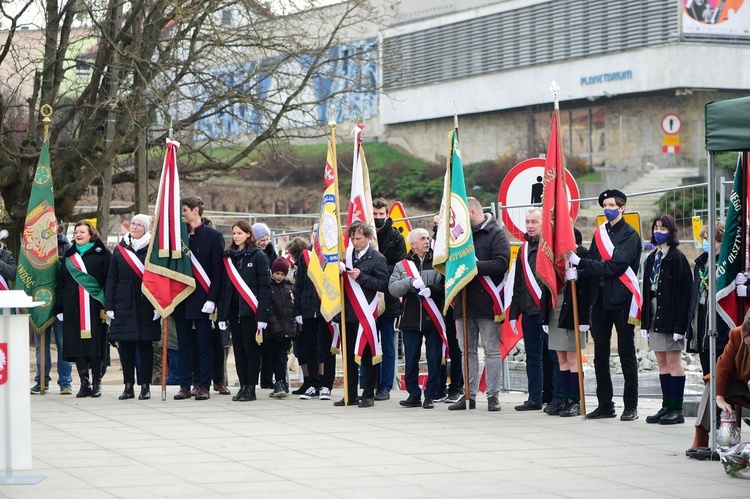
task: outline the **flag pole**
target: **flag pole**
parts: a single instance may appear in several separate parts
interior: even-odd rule
[[[42,328],[39,332],[41,346],[40,347],[40,395],[46,395],[46,364],[48,360],[46,356],[47,332],[47,328]],[[48,104],[45,104],[40,111],[43,117],[44,136],[44,142],[49,141],[52,109]]]
[[[340,290],[341,288],[340,336],[341,342],[344,395],[344,405],[349,406],[349,395],[347,370],[348,366],[347,357],[346,325],[345,316],[345,305],[344,274],[339,272]],[[333,160],[333,167],[335,179],[336,211],[336,215],[340,221],[338,172],[335,129],[337,125],[333,109],[330,109],[328,125],[330,130],[330,138]],[[342,245],[343,244],[341,231],[339,231],[338,252],[338,260],[340,264],[343,260]]]
[[[469,340],[468,337],[468,322],[467,318],[468,314],[467,305],[467,295],[464,289],[462,292],[462,331],[464,347],[464,351],[462,352],[463,358],[462,356],[464,371],[464,383],[465,389],[464,404],[466,409],[470,410],[470,385],[469,381],[470,377],[468,351]],[[454,128],[457,138],[459,134],[458,119],[457,114],[456,103],[454,100]],[[451,159],[451,170],[453,165]],[[479,377],[479,372],[475,374]]]
[[[164,316],[162,322],[162,366],[161,401],[166,401],[167,397],[168,349],[168,316]],[[173,120],[170,115],[169,120],[168,140],[172,140],[173,136]],[[155,215],[154,222],[150,227],[157,227],[156,218],[161,215],[156,213],[158,206],[155,209]]]

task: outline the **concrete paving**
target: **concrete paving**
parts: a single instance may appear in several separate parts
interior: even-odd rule
[[[693,461],[683,455],[692,440],[693,424],[666,426],[645,424],[645,416],[657,410],[661,401],[642,398],[638,422],[551,417],[541,412],[521,413],[512,409],[526,398],[522,393],[501,394],[502,412],[489,413],[484,396],[479,398],[477,410],[455,412],[442,403],[433,410],[400,408],[398,401],[406,397],[405,392],[393,391],[392,399],[368,409],[334,407],[331,401],[268,398],[268,390],[258,390],[259,398],[256,402],[235,402],[214,392],[209,401],[172,400],[177,387],[168,387],[168,401],[162,402],[157,391],[150,401],[118,401],[121,385],[105,385],[101,399],[60,396],[55,387],[45,396],[32,396],[33,470],[15,475],[45,475],[38,485],[0,485],[0,497],[16,498],[193,497],[357,497],[419,498],[424,497],[510,497],[619,498],[712,497],[749,498],[750,481],[727,477],[719,463]],[[589,397],[589,411],[595,407],[595,397]],[[333,400],[341,397],[342,391],[335,388]]]

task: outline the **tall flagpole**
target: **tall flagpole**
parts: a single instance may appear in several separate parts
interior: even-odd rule
[[[162,318],[162,360],[161,393],[161,401],[166,401],[166,392],[168,372],[168,316]],[[169,118],[169,126],[168,139],[172,141],[173,135],[173,121],[171,115]],[[155,219],[151,226],[153,228],[157,227],[156,212],[159,206],[155,206]],[[160,212],[158,216],[162,215]]]
[[[47,338],[47,327],[39,331],[40,343],[40,394],[45,396],[46,390],[46,363],[50,360],[46,358],[46,347],[48,340],[51,344],[51,338]],[[51,106],[47,104],[42,106],[40,111],[43,117],[44,135],[44,142],[48,142],[50,133],[51,116],[53,111]]]
[[[468,348],[469,343],[468,334],[468,324],[467,315],[468,317],[467,302],[468,298],[465,288],[462,292],[462,331],[464,347],[463,355],[464,379],[465,390],[464,403],[466,410],[470,410],[470,385],[469,380],[470,378]],[[454,129],[458,139],[459,131],[456,104],[454,100]],[[450,164],[452,169],[453,164],[451,160]],[[453,176],[451,171],[451,184]],[[479,377],[479,372],[475,374]]]
[[[586,411],[583,370],[582,355],[580,336],[580,323],[578,309],[577,284],[575,280],[570,281],[571,287],[572,303],[574,323],[574,332],[576,348],[576,356],[578,372],[578,381],[580,397],[581,417],[584,421],[586,418]],[[560,88],[554,80],[549,88],[553,95],[555,119],[558,124],[560,123],[559,114],[559,101],[558,96]],[[560,134],[558,132],[558,150],[562,151],[562,146]],[[562,173],[565,174],[564,168]]]
[[[344,273],[339,273],[341,295],[340,330],[343,375],[344,397],[344,405],[348,407],[349,403],[348,377],[347,372],[348,365],[347,356],[346,322],[345,319],[345,302]],[[336,212],[336,216],[340,224],[340,211],[339,182],[337,160],[335,128],[337,124],[335,120],[335,112],[330,108],[328,125],[330,130],[330,138],[333,161],[333,167],[335,182]],[[340,229],[338,232],[338,259],[339,265],[343,260],[343,249],[342,233]]]

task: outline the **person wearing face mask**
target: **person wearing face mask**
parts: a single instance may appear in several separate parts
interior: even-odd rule
[[[685,336],[689,320],[690,293],[692,278],[689,263],[683,253],[677,248],[679,242],[675,220],[669,215],[660,215],[652,222],[652,242],[657,248],[647,259],[644,268],[641,336],[649,341],[649,348],[654,351],[658,362],[660,383],[663,396],[662,408],[655,414],[647,417],[645,422],[667,425],[684,423],[683,408],[683,401],[685,382],[685,372],[682,364],[681,353],[685,345]]]
[[[131,219],[129,234],[123,238],[115,249],[109,268],[105,296],[105,311],[111,321],[110,332],[110,341],[119,342],[119,349],[125,387],[119,399],[124,400],[134,398],[136,350],[140,359],[140,390],[139,400],[150,399],[150,384],[153,373],[153,342],[160,339],[160,330],[159,315],[141,289],[143,276],[144,264],[151,238],[150,229],[151,219],[148,215],[138,214]]]
[[[584,285],[588,286],[592,306],[591,313],[591,328],[595,349],[594,361],[597,384],[598,407],[586,416],[590,419],[609,418],[617,417],[613,400],[613,389],[609,365],[611,337],[613,325],[617,332],[618,351],[624,378],[623,402],[625,407],[620,419],[625,422],[638,419],[637,409],[638,399],[638,376],[634,337],[634,327],[640,324],[641,294],[637,277],[640,264],[642,247],[639,235],[623,218],[627,196],[619,190],[609,189],[601,193],[598,200],[608,221],[603,224],[595,231],[589,259],[581,259],[574,253],[569,254],[567,261],[585,271]],[[566,273],[567,280],[578,279],[577,268],[571,268]]]
[[[385,311],[376,319],[383,352],[382,361],[378,366],[378,387],[375,396],[375,401],[383,401],[389,399],[395,376],[396,358],[396,348],[395,323],[400,311],[400,301],[386,289],[384,293],[385,305]],[[387,263],[389,276],[393,271],[396,264],[407,257],[406,245],[403,237],[399,231],[393,227],[393,221],[388,215],[388,202],[383,198],[373,199],[373,213],[378,245],[378,250],[385,258]]]
[[[252,230],[257,244],[269,260],[269,269],[278,257],[274,245],[271,231],[267,224],[261,223],[256,223],[252,225]],[[260,383],[260,387],[271,389],[275,388],[273,378],[273,361],[270,349],[269,344],[264,344],[261,349]]]
[[[709,248],[708,233],[708,227],[706,224],[701,231],[703,252],[694,260],[693,280],[690,307],[690,315],[686,337],[688,353],[698,353],[702,368],[703,376],[710,373],[710,360],[707,312],[708,284],[708,252]],[[717,331],[716,344],[716,355],[718,359],[728,341],[729,327],[723,319],[717,313],[715,322]],[[717,220],[715,232],[715,256],[718,261],[720,247],[724,232],[724,223]]]

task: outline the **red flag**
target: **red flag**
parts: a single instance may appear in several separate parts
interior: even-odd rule
[[[550,137],[545,164],[543,183],[543,223],[536,263],[536,273],[551,293],[552,307],[556,307],[558,293],[563,289],[565,282],[564,278],[566,261],[566,254],[576,249],[573,227],[573,222],[570,216],[569,205],[566,188],[566,171],[564,167],[559,131],[559,112],[556,108],[553,116]]]
[[[142,290],[162,317],[166,317],[172,313],[175,307],[195,290],[195,280],[193,276],[186,224],[182,221],[179,179],[177,171],[176,154],[179,147],[179,142],[167,140],[167,149],[160,182],[151,239],[146,259]]]

